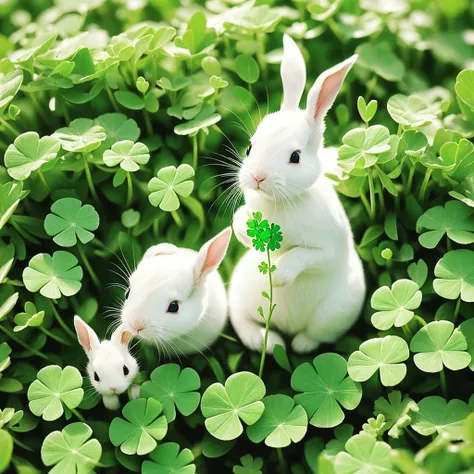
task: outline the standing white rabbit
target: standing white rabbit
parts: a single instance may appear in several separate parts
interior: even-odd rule
[[[129,351],[128,344],[132,336],[122,325],[117,328],[112,335],[111,339],[100,342],[98,336],[92,328],[76,315],[73,320],[78,339],[89,360],[87,370],[90,381],[95,390],[102,396],[105,407],[113,411],[120,407],[119,395],[130,389],[130,398],[136,398],[138,394],[138,386],[131,385],[138,372],[138,363]]]
[[[208,242],[198,251],[177,247],[168,243],[157,244],[148,249],[130,278],[128,296],[124,303],[121,315],[122,322],[133,333],[148,341],[153,342],[167,352],[169,356],[194,353],[206,350],[219,336],[226,322],[227,316],[227,299],[225,287],[217,269],[226,253],[232,233],[229,227]]]
[[[356,60],[356,55],[322,73],[309,91],[306,110],[298,109],[306,79],[306,70],[302,55],[294,41],[285,34],[281,73],[284,92],[281,110],[266,116],[259,125],[253,137],[240,171],[239,180],[247,204],[237,210],[233,222],[233,228],[238,239],[247,247],[251,248],[251,240],[247,235],[247,221],[255,211],[261,211],[265,219],[280,225],[283,233],[283,247],[274,254],[276,270],[272,275],[275,286],[274,301],[277,305],[272,318],[272,327],[292,336],[293,351],[304,353],[316,349],[321,342],[332,343],[350,328],[360,313],[365,296],[365,284],[362,264],[356,252],[348,218],[330,180],[324,176],[324,158],[327,153],[323,148],[324,116],[334,101],[346,75]],[[260,292],[268,287],[268,277],[260,274],[257,267],[263,259],[263,253],[250,249],[238,263],[232,276],[229,295],[231,321],[235,330],[245,345],[254,350],[261,350],[263,337],[262,320],[257,310],[258,306],[266,304]],[[283,339],[276,331],[270,331],[267,350],[271,353],[275,344],[283,344]]]

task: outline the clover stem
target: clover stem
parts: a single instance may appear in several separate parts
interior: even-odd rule
[[[97,289],[101,289],[101,285],[100,282],[89,261],[85,251],[82,243],[78,243],[78,248],[81,259],[89,274],[93,282]]]
[[[444,369],[444,367],[440,372],[440,382],[441,392],[444,398],[445,397],[447,400],[448,394],[446,378],[446,375]]]
[[[12,438],[14,443],[21,448],[27,451],[34,452],[34,450],[26,445],[20,441],[15,438],[10,432],[11,439]]]
[[[84,168],[85,170],[86,177],[91,194],[96,201],[99,202],[99,199],[93,182],[89,165],[86,153],[83,153]]]
[[[381,183],[382,182],[379,182],[378,191],[380,203],[381,211],[383,213],[385,213],[385,202],[384,195],[383,191],[384,189]]]
[[[67,334],[74,340],[76,340],[76,336],[73,331],[69,328],[59,314],[55,307],[53,302],[50,299],[51,308],[54,316],[57,321]]]
[[[369,214],[371,221],[375,220],[376,211],[375,190],[373,179],[370,173],[368,175],[369,192],[370,210],[370,214]]]
[[[220,333],[220,336],[230,341],[238,343],[241,342],[235,338],[224,333]]]
[[[272,270],[272,266],[271,259],[270,250],[267,243],[267,250],[266,248],[268,270],[269,286],[269,305],[268,316],[265,321],[265,332],[259,371],[259,377],[261,378],[263,374],[269,333],[271,320],[272,315],[275,307],[273,304],[273,291]]]
[[[171,211],[171,215],[173,218],[178,227],[182,227],[183,224],[181,219],[179,215],[176,211]]]
[[[412,431],[409,427],[407,427],[404,432],[415,442],[419,445],[423,444],[417,436]]]
[[[69,408],[69,409],[78,419],[84,423],[86,423],[86,421],[82,415],[75,409],[73,408]]]
[[[453,322],[456,322],[457,319],[460,311],[461,303],[461,297],[459,296],[457,300],[454,312],[453,318]]]
[[[375,87],[376,87],[378,79],[378,76],[376,75],[375,74],[367,84],[365,96],[366,100],[366,102],[369,102],[369,100]]]
[[[360,194],[360,198],[364,206],[369,217],[370,217],[370,205],[368,200],[363,191],[361,191]]]
[[[131,173],[127,171],[126,173],[127,185],[127,194],[125,206],[127,208],[129,208],[131,204],[133,197],[133,185]]]
[[[110,88],[106,82],[105,80],[105,89],[106,91],[113,108],[116,112],[120,112],[117,102]]]
[[[40,331],[44,333],[47,337],[49,337],[54,340],[64,345],[68,345],[71,343],[70,342],[65,340],[58,336],[57,336],[53,333],[45,328],[41,326],[39,326]]]
[[[432,170],[428,168],[425,174],[420,190],[419,196],[419,200],[422,202],[424,201],[425,195],[427,189],[428,183],[430,179],[432,172]]]
[[[28,95],[32,102],[34,107],[37,112],[45,122],[45,123],[49,123],[52,119],[46,115],[43,110],[43,108],[36,97],[34,93],[33,93],[28,94]]]
[[[45,354],[38,350],[31,347],[26,343],[15,335],[15,334],[4,327],[4,326],[0,325],[0,330],[11,339],[20,345],[29,352],[38,356],[42,358],[47,361],[49,360],[48,358]]]
[[[422,326],[426,326],[427,324],[425,320],[421,317],[419,315],[415,315],[414,319],[419,321]]]
[[[286,462],[283,453],[282,448],[277,448],[277,453],[281,471],[281,473],[285,473],[288,472],[287,469]]]
[[[405,336],[410,340],[411,338],[411,332],[407,324],[406,324],[402,326],[402,329]]]
[[[44,175],[41,170],[38,170],[38,175],[40,180],[45,187],[48,191],[49,193],[51,190],[44,176]]]
[[[265,53],[265,46],[264,37],[262,33],[256,33],[256,39],[258,44],[258,48],[256,54],[257,60],[259,64],[260,68],[262,72],[263,79],[267,79],[267,72],[266,63],[264,59]]]
[[[407,197],[410,193],[413,181],[413,179],[415,172],[415,167],[413,166],[410,170],[409,172],[408,179],[407,183],[405,187],[405,194]]]
[[[145,124],[146,129],[149,136],[152,136],[153,134],[153,128],[150,117],[149,113],[147,110],[143,110],[143,113]]]
[[[448,236],[446,234],[446,243],[447,251],[451,251],[452,249],[452,245],[450,240]]]
[[[198,144],[197,133],[192,137],[193,143],[193,167],[195,171],[197,171],[198,163]]]
[[[4,127],[6,129],[12,134],[13,138],[15,138],[19,135],[21,134],[16,128],[11,125],[2,117],[0,117],[0,122]]]

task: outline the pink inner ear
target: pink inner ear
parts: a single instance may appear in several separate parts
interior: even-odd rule
[[[91,345],[90,336],[88,331],[86,327],[81,323],[76,323],[75,321],[75,327],[78,335],[79,341],[82,346],[86,351],[90,351],[92,349]]]
[[[330,108],[336,97],[344,79],[347,73],[348,67],[346,66],[340,69],[332,74],[325,78],[322,86],[315,106],[314,115],[314,119],[317,120],[320,116],[324,115],[326,111]]]
[[[120,340],[121,344],[128,344],[131,338],[132,338],[132,334],[128,331],[123,331],[121,335],[121,336]]]
[[[218,236],[211,242],[207,250],[206,256],[201,270],[201,275],[215,268],[220,264],[223,259],[225,255],[230,238],[231,233],[230,229]]]

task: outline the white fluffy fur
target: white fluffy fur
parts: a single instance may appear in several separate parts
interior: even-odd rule
[[[205,351],[219,336],[226,322],[227,316],[227,298],[225,288],[217,269],[225,255],[232,234],[231,229],[227,228],[204,245],[199,252],[175,246],[167,243],[155,245],[148,250],[130,278],[130,293],[124,304],[121,316],[123,322],[128,329],[142,338],[156,344],[170,356],[195,353]],[[172,301],[179,301],[179,313],[168,313],[167,308]]]
[[[110,340],[105,340],[101,342],[93,329],[83,321],[77,314],[74,319],[74,323],[79,342],[83,348],[89,360],[87,367],[87,371],[91,384],[98,393],[102,395],[104,404],[108,409],[115,410],[120,407],[119,397],[118,396],[128,390],[138,372],[138,363],[128,350],[128,344],[131,335],[121,326],[114,332]],[[128,368],[129,373],[125,376],[124,372],[124,365]],[[98,382],[94,374],[98,374],[99,380]]]
[[[240,170],[240,185],[244,193],[246,204],[236,212],[233,222],[234,231],[238,239],[250,249],[238,263],[232,276],[229,294],[231,323],[245,345],[253,350],[261,350],[263,337],[262,320],[256,309],[267,304],[260,292],[268,287],[268,276],[260,274],[257,267],[265,255],[250,248],[252,243],[246,233],[246,223],[253,211],[261,211],[265,218],[280,225],[284,237],[282,249],[272,254],[277,268],[272,277],[275,285],[274,299],[277,306],[272,319],[272,327],[292,337],[292,350],[302,353],[314,350],[323,342],[332,343],[350,328],[360,313],[365,296],[365,284],[362,264],[356,252],[349,221],[331,182],[323,174],[332,166],[322,161],[325,156],[330,157],[335,154],[330,150],[323,150],[324,116],[333,103],[347,73],[357,57],[353,57],[321,74],[308,94],[306,111],[298,108],[305,76],[305,69],[302,56],[293,40],[285,35],[284,44],[284,55],[281,68],[284,89],[282,110],[264,117],[251,140],[252,147]],[[272,330],[269,337],[268,351],[272,352],[275,343],[283,344],[282,336]],[[290,163],[290,156],[294,150],[300,150],[300,163]],[[286,87],[297,87],[292,92]]]

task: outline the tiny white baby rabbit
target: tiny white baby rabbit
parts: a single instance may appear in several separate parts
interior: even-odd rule
[[[132,336],[122,325],[117,328],[112,335],[111,339],[100,342],[98,336],[92,328],[76,315],[73,320],[79,342],[83,348],[89,360],[87,370],[90,381],[95,390],[102,396],[105,407],[113,411],[120,407],[119,395],[131,388],[131,398],[137,398],[137,386],[131,385],[138,372],[138,363],[129,351],[128,344]]]
[[[124,303],[121,315],[122,321],[127,329],[144,339],[154,343],[170,355],[179,356],[204,351],[218,338],[226,322],[227,314],[227,299],[225,287],[217,269],[226,253],[232,233],[231,229],[227,228],[208,242],[198,251],[177,247],[168,243],[159,244],[149,248],[130,277],[128,296]]]
[[[292,350],[302,353],[313,351],[321,343],[332,343],[350,328],[360,313],[365,296],[365,285],[363,268],[355,248],[349,221],[342,205],[329,179],[324,176],[326,167],[323,161],[329,150],[323,150],[324,116],[334,101],[346,75],[356,60],[356,55],[322,73],[309,91],[306,110],[298,109],[306,79],[306,69],[302,55],[294,41],[285,34],[281,73],[284,92],[281,110],[266,116],[258,126],[241,167],[239,177],[246,204],[236,211],[232,226],[238,239],[246,246],[251,248],[251,240],[247,235],[247,221],[255,211],[261,211],[266,219],[281,226],[283,237],[282,248],[274,253],[274,262],[277,268],[273,275],[275,287],[274,301],[277,305],[272,318],[272,327],[292,336]],[[257,267],[265,255],[250,248],[237,265],[232,276],[229,293],[230,315],[233,327],[245,345],[254,350],[261,350],[263,334],[261,317],[257,311],[258,306],[266,304],[260,292],[268,289],[268,276],[261,275]],[[276,331],[270,331],[267,350],[271,353],[275,344],[283,344],[283,339]]]

